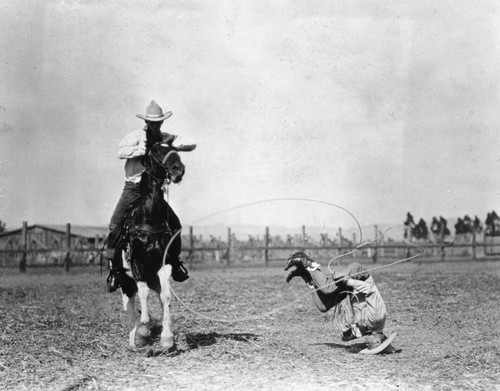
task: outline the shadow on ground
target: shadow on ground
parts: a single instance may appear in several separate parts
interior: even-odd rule
[[[185,336],[187,344],[190,349],[195,349],[201,346],[209,346],[215,344],[217,341],[217,339],[228,339],[237,341],[242,342],[249,342],[252,340],[257,340],[259,336],[254,334],[248,333],[228,333],[224,334],[209,332],[211,333],[186,333]]]
[[[332,348],[339,349],[343,349],[348,352],[351,353],[359,353],[359,352],[367,347],[367,344],[363,342],[361,343],[349,344],[345,344],[331,343],[326,342],[322,343],[315,343],[310,345],[317,346],[326,346]]]
[[[322,346],[321,345],[336,349],[343,349],[349,353],[353,353],[356,354],[367,347],[368,346],[366,342],[346,344],[330,343],[325,342],[323,343],[315,343],[310,345],[317,346]],[[399,349],[397,349],[389,353],[383,352],[378,354],[392,354],[399,353],[403,350]]]

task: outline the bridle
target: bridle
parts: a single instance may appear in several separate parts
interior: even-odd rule
[[[147,157],[149,158],[164,170],[165,174],[164,178],[159,177],[151,172],[147,165],[145,170],[148,175],[156,182],[160,184],[170,184],[172,180],[171,178],[171,174],[166,164],[169,158],[173,155],[178,155],[178,152],[174,149],[172,149],[166,153],[162,160],[159,160],[152,152],[153,148],[158,145],[166,145],[160,142],[153,145],[154,146],[148,150]]]

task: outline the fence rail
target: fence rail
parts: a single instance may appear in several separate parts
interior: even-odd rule
[[[331,259],[341,255],[348,258],[369,259],[374,263],[383,258],[405,257],[416,254],[420,250],[424,251],[424,256],[442,260],[460,257],[468,257],[474,259],[490,259],[494,257],[500,258],[500,237],[488,237],[484,236],[482,241],[476,240],[476,236],[472,234],[471,241],[464,243],[453,242],[431,243],[418,243],[396,242],[387,243],[377,240],[361,246],[351,245],[312,245],[305,241],[293,244],[280,244],[272,243],[268,227],[266,227],[263,238],[258,244],[236,240],[229,227],[226,240],[210,244],[196,239],[193,227],[189,227],[189,235],[183,238],[182,255],[190,266],[217,264],[227,266],[249,263],[262,263],[267,266],[274,261],[283,261],[295,251],[300,250],[310,252],[315,259]],[[93,246],[89,246],[85,248],[72,248],[70,239],[71,233],[71,227],[68,223],[66,231],[67,239],[64,248],[56,250],[46,249],[31,249],[27,247],[26,230],[23,230],[24,239],[22,248],[14,249],[0,249],[0,267],[14,267],[18,266],[21,272],[25,272],[27,267],[44,266],[62,266],[68,271],[74,266],[80,265],[99,264],[102,243],[95,241]]]

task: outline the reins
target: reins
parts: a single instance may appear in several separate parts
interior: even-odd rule
[[[151,152],[151,150],[149,150],[147,156],[149,158],[154,162],[160,166],[165,172],[166,173],[164,178],[159,177],[151,172],[150,167],[147,166],[149,165],[145,165],[145,173],[151,177],[156,183],[161,184],[165,183],[166,179],[168,182],[168,171],[164,163],[157,159]]]

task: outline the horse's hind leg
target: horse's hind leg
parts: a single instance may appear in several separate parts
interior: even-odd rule
[[[168,264],[163,266],[158,272],[158,275],[160,283],[160,290],[159,294],[163,309],[162,330],[160,338],[160,344],[161,348],[170,350],[174,350],[175,348],[174,336],[171,327],[170,305],[171,299],[170,282],[170,278],[172,271],[172,266]]]

